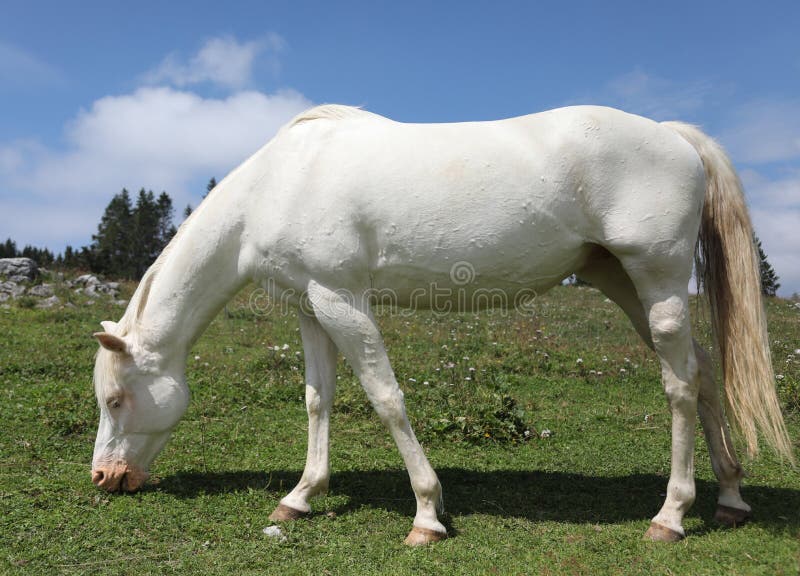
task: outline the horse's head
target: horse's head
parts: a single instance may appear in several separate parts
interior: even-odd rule
[[[140,488],[148,478],[149,466],[163,447],[188,405],[189,393],[184,380],[183,365],[170,366],[161,354],[148,351],[137,345],[132,337],[115,335],[116,325],[112,322],[103,322],[104,332],[93,334],[102,346],[97,355],[94,373],[95,390],[100,410],[100,419],[92,463],[92,480],[97,486],[110,491],[122,490],[132,492]]]

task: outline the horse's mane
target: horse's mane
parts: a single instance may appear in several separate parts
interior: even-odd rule
[[[130,334],[134,331],[143,312],[153,283],[169,255],[185,233],[188,224],[207,202],[201,202],[197,209],[193,211],[179,227],[176,233],[154,262],[145,273],[135,291],[123,316],[117,324],[116,335],[122,337]]]
[[[340,120],[354,117],[377,116],[374,114],[366,111],[359,107],[333,104],[326,104],[312,108],[301,113],[294,117],[286,126],[287,129],[302,123],[319,119]]]

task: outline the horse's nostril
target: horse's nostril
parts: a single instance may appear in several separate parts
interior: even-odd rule
[[[100,470],[93,470],[92,473],[92,481],[94,484],[99,486],[103,481],[105,477],[104,471]]]

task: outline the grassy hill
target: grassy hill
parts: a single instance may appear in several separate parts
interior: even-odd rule
[[[685,520],[688,538],[674,546],[645,542],[640,539],[663,500],[669,469],[669,414],[660,383],[657,358],[640,342],[618,308],[593,289],[562,287],[536,299],[534,314],[491,312],[465,316],[379,311],[378,315],[412,423],[442,481],[451,539],[423,549],[409,549],[401,544],[410,527],[416,505],[400,458],[348,367],[341,362],[332,432],[331,493],[315,500],[313,517],[283,527],[285,542],[262,534],[270,511],[299,478],[305,459],[306,433],[302,349],[293,314],[261,314],[250,305],[250,290],[245,291],[220,314],[189,356],[188,381],[194,397],[189,411],[153,468],[151,482],[137,495],[107,495],[90,484],[89,469],[98,414],[90,378],[96,344],[90,336],[102,320],[120,318],[123,308],[109,300],[44,311],[18,301],[0,310],[0,574],[377,574],[410,573],[477,574],[797,574],[800,569],[800,475],[767,452],[751,463],[742,496],[754,507],[754,521],[734,531],[720,529],[713,521],[716,485],[699,428],[696,457],[698,499]],[[800,328],[800,310],[786,300],[769,301],[770,338],[780,394],[793,439],[800,439]],[[702,307],[693,304],[699,338],[709,340]]]

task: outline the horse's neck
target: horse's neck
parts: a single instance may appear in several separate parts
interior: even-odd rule
[[[143,287],[145,300],[138,324],[139,337],[144,347],[174,355],[182,362],[192,345],[223,306],[241,289],[248,279],[240,268],[242,218],[240,214],[227,214],[225,208],[215,204],[200,207],[175,238],[166,251],[149,287]]]

